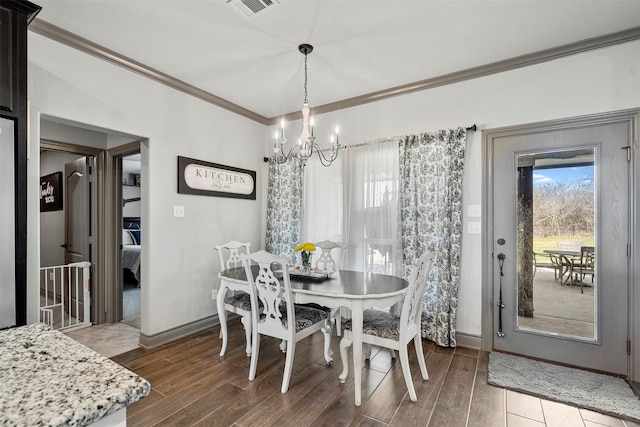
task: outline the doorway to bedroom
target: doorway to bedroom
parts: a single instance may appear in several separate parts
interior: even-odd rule
[[[136,169],[129,172],[129,165],[125,165],[126,172],[133,174],[132,184],[140,183],[141,168],[140,155],[141,138],[116,131],[42,115],[40,122],[40,148],[44,154],[40,159],[40,177],[60,171],[63,193],[72,187],[63,179],[66,175],[65,164],[84,157],[89,182],[87,191],[78,191],[77,195],[86,194],[83,200],[77,199],[78,205],[87,206],[86,221],[88,239],[81,238],[89,244],[86,260],[91,262],[90,273],[90,321],[92,326],[68,332],[68,335],[107,357],[113,356],[138,347],[140,334],[140,291],[133,291],[137,298],[123,298],[125,290],[137,288],[141,283],[139,271],[132,272],[137,283],[132,280],[124,282],[122,262],[122,232],[124,228],[123,201],[123,187],[123,159],[134,154],[138,156]],[[53,233],[45,232],[46,222],[65,213],[61,212],[45,212],[40,214],[40,241],[42,266],[52,263],[47,258],[57,247],[57,252],[64,251],[66,242],[64,238],[66,225],[64,220],[55,230],[63,238],[52,239]],[[137,187],[138,194],[127,198],[137,198],[137,211],[126,215],[136,218],[135,222],[140,223],[140,187]],[[128,323],[121,322],[124,313],[132,321]],[[70,228],[76,228],[76,219],[70,221]],[[67,264],[63,257],[59,264]]]
[[[122,269],[117,273],[122,274],[122,290],[120,294],[122,311],[121,321],[140,330],[141,312],[140,303],[142,283],[140,273],[140,265],[142,241],[141,212],[141,157],[139,152],[130,154],[121,157],[122,209],[122,236],[121,255]]]

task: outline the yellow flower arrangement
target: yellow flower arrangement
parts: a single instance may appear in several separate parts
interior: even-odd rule
[[[304,242],[306,243],[302,243],[297,246],[296,245],[295,251],[297,252],[302,250],[303,251],[312,252],[316,250],[316,248],[314,244],[310,242]]]
[[[310,268],[311,260],[310,262],[311,253],[315,251],[316,249],[315,245],[310,242],[305,242],[295,247],[295,252],[301,252],[301,256],[302,264],[303,268],[307,270]]]

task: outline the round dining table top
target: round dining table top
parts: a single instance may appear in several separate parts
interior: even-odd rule
[[[332,272],[328,272],[329,278],[322,281],[308,280],[296,275],[290,278],[291,287],[293,292],[323,295],[329,295],[357,299],[370,297],[374,295],[379,297],[403,294],[408,286],[408,281],[399,277],[377,273],[363,272],[347,270],[340,270]],[[236,267],[221,271],[220,276],[231,280],[244,282],[248,281],[244,267]],[[253,265],[252,269],[258,270],[258,265]]]

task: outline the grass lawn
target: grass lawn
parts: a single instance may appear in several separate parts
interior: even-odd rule
[[[534,237],[533,244],[533,250],[536,254],[542,252],[546,249],[558,249],[557,241],[572,241],[583,242],[587,243],[587,246],[594,246],[595,240],[593,236],[589,237],[559,237],[554,236],[550,237]]]

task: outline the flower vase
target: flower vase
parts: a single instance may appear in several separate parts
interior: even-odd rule
[[[307,255],[302,254],[301,259],[302,257],[302,273],[304,274],[308,274],[310,273],[311,265],[312,254],[311,253],[307,253]]]

